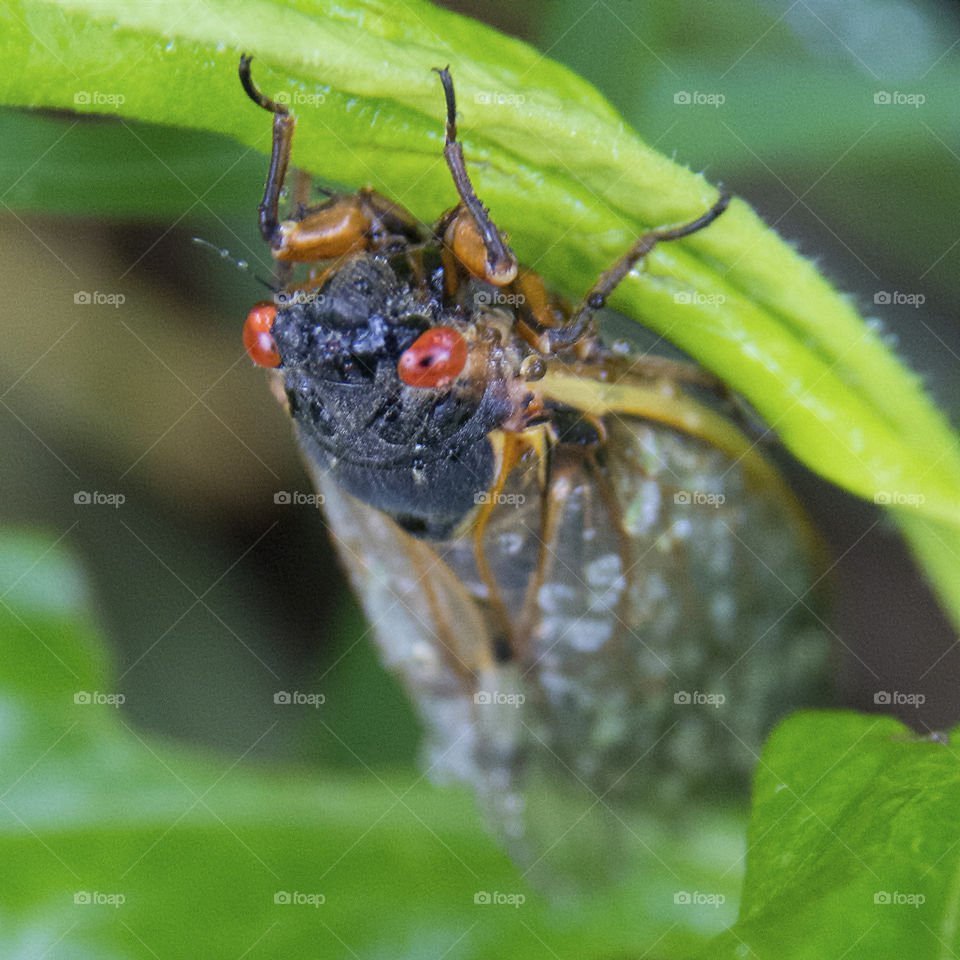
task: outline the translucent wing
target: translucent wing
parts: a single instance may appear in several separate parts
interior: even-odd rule
[[[435,778],[470,782],[518,857],[529,860],[557,844],[571,822],[545,813],[560,797],[568,810],[611,809],[629,797],[677,799],[698,786],[735,782],[751,769],[763,738],[775,720],[790,708],[819,701],[828,645],[810,609],[811,562],[795,508],[778,487],[751,484],[743,465],[705,441],[632,415],[604,417],[605,442],[592,449],[562,442],[555,447],[545,488],[534,456],[513,470],[484,530],[483,549],[495,584],[480,575],[471,537],[431,543],[410,537],[388,518],[317,477],[330,523],[387,664],[402,676],[426,726],[425,764]],[[503,610],[509,619],[513,656],[503,659]]]

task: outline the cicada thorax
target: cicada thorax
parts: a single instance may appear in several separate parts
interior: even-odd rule
[[[350,259],[313,290],[292,291],[280,302],[273,325],[273,336],[282,364],[283,389],[306,455],[351,494],[395,519],[405,529],[417,535],[441,537],[462,523],[493,480],[496,462],[488,435],[512,417],[515,408],[508,381],[501,378],[457,377],[442,390],[410,388],[401,378],[402,361],[423,337],[445,328],[458,337],[474,334],[463,310],[443,305],[430,291],[405,282],[387,259],[363,254]]]

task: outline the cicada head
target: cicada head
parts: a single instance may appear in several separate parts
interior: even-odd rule
[[[503,381],[481,382],[459,374],[466,364],[467,344],[456,327],[465,325],[459,314],[445,310],[429,291],[401,282],[387,259],[360,255],[333,271],[324,284],[315,290],[290,292],[278,307],[272,330],[289,408],[309,460],[332,473],[345,490],[393,517],[411,532],[437,535],[452,529],[474,508],[476,495],[490,484],[495,463],[486,435],[509,417],[512,408]]]

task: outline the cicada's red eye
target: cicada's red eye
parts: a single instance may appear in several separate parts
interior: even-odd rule
[[[460,333],[450,327],[438,326],[425,331],[401,356],[398,363],[398,373],[402,381],[412,387],[443,387],[458,376],[465,366],[468,352],[466,342]]]
[[[272,329],[276,314],[276,306],[270,302],[264,301],[256,304],[249,313],[244,324],[243,341],[246,351],[255,364],[266,367],[278,367],[281,362],[272,334]]]

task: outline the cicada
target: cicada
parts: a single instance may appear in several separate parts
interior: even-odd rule
[[[786,709],[810,701],[822,678],[825,648],[822,632],[812,628],[806,597],[813,579],[807,519],[777,470],[761,452],[721,384],[696,365],[614,349],[598,334],[597,315],[618,283],[656,246],[710,228],[728,206],[726,195],[686,223],[645,232],[574,306],[519,261],[472,187],[457,134],[454,86],[448,69],[437,70],[447,104],[444,155],[460,201],[429,226],[369,187],[298,207],[287,220],[277,210],[286,179],[296,118],[256,88],[245,56],[239,74],[248,97],[273,115],[272,155],[258,222],[263,237],[288,280],[273,299],[252,309],[243,336],[252,359],[272,371],[274,391],[290,415],[341,556],[388,666],[400,675],[425,724],[425,765],[436,779],[464,780],[478,791],[502,832],[520,844],[548,792],[572,788],[593,804],[622,795],[669,796],[681,779],[724,784],[753,766],[763,736]],[[306,265],[306,276],[290,277],[296,264]]]

